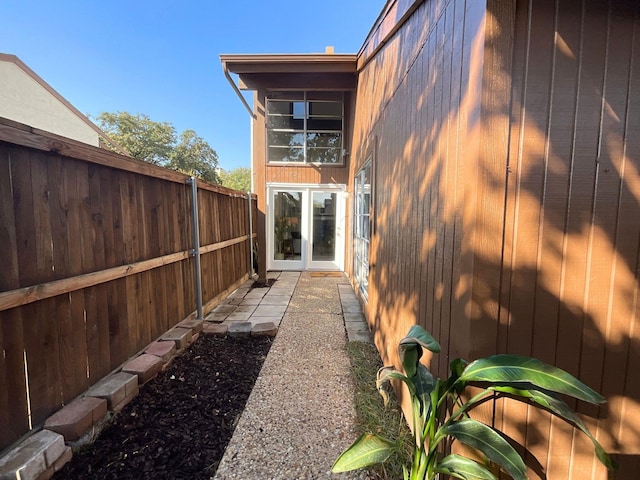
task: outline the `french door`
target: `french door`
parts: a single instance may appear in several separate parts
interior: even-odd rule
[[[344,265],[345,193],[345,186],[310,186],[286,184],[288,185],[273,185],[268,188],[267,257],[267,268],[273,270],[343,270]]]

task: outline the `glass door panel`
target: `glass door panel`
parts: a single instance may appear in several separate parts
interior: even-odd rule
[[[301,262],[302,258],[302,237],[301,233],[302,223],[302,214],[303,192],[297,191],[275,191],[273,198],[273,245],[272,258],[276,261],[288,261]]]
[[[337,194],[328,192],[314,192],[312,194],[312,224],[313,232],[312,255],[311,260],[314,262],[320,261],[327,262],[335,262],[336,254],[335,248],[336,244],[336,200]]]

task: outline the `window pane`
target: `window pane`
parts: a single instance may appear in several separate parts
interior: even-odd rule
[[[337,119],[332,117],[327,118],[319,117],[308,118],[307,125],[307,130],[312,131],[323,130],[334,131],[342,131],[342,119],[340,118]]]
[[[289,101],[298,100],[302,101],[304,98],[304,92],[300,91],[289,92],[283,91],[273,91],[269,93],[268,98],[269,101],[278,101],[276,100],[285,101]]]
[[[308,91],[306,97],[308,101],[316,101],[320,100],[337,102],[341,103],[343,99],[343,92],[328,91],[316,92],[312,91]],[[292,99],[296,99],[299,97],[288,97]]]
[[[282,115],[293,115],[293,102],[289,101],[269,101],[268,106],[268,114],[271,115],[275,114]]]
[[[312,163],[340,163],[341,148],[308,148],[307,153],[307,162]]]
[[[294,118],[299,119],[304,119],[305,115],[305,106],[304,102],[294,102],[293,105],[293,114]]]
[[[268,149],[268,162],[304,162],[304,151],[302,147],[292,147],[288,148],[284,147],[276,147],[270,146]]]
[[[315,261],[331,261],[335,260],[335,244],[336,210],[336,193],[320,192],[313,192],[312,196],[313,208],[312,222],[313,226],[312,260]]]
[[[342,146],[341,141],[341,133],[309,133],[307,136],[307,145],[309,148],[318,147],[326,147],[339,148]]]
[[[304,119],[297,119],[291,116],[268,116],[267,121],[267,125],[269,129],[279,129],[298,130],[303,131],[304,127]]]
[[[301,257],[300,235],[302,194],[301,192],[290,191],[292,192],[277,192],[274,196],[274,220],[273,243],[274,249],[273,254],[273,258],[277,260],[299,260]]]
[[[313,101],[309,103],[309,115],[312,117],[317,116],[342,117],[342,102],[317,102]]]
[[[268,131],[268,146],[302,147],[304,143],[304,135],[301,133],[296,133],[276,131]]]

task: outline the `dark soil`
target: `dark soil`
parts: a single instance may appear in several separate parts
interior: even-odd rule
[[[164,372],[140,388],[140,394],[119,413],[103,431],[94,443],[74,453],[73,459],[56,475],[54,479],[208,479],[213,477],[271,345],[271,338],[255,337],[240,339],[202,336],[172,363]]]
[[[260,288],[271,287],[275,284],[277,280],[273,278],[268,278],[270,279],[262,280],[258,280],[254,282],[251,286],[250,290],[251,290],[255,288]]]

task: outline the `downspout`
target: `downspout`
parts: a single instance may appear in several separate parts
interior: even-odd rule
[[[250,252],[249,259],[249,267],[248,272],[249,274],[249,278],[253,278],[254,271],[253,270],[254,261],[253,240],[253,226],[252,203],[252,197],[251,192],[247,192],[248,206],[249,231],[249,248]]]
[[[225,76],[235,92],[250,115],[254,120],[256,116],[252,109],[249,105],[236,84],[230,75],[229,71],[228,71],[226,62],[222,62],[223,69]]]
[[[247,102],[242,93],[228,71],[227,65],[226,61],[222,61],[223,72],[227,80],[251,117],[250,126],[250,153],[251,157],[250,161],[251,179],[251,191],[255,191],[254,187],[253,164],[253,157],[254,153],[253,146],[253,136],[254,122],[257,116]],[[250,256],[249,275],[253,272],[254,256],[254,244],[252,226],[253,226],[252,213],[252,200],[251,193],[252,192],[247,192],[249,207],[249,226],[250,230],[249,239]]]

